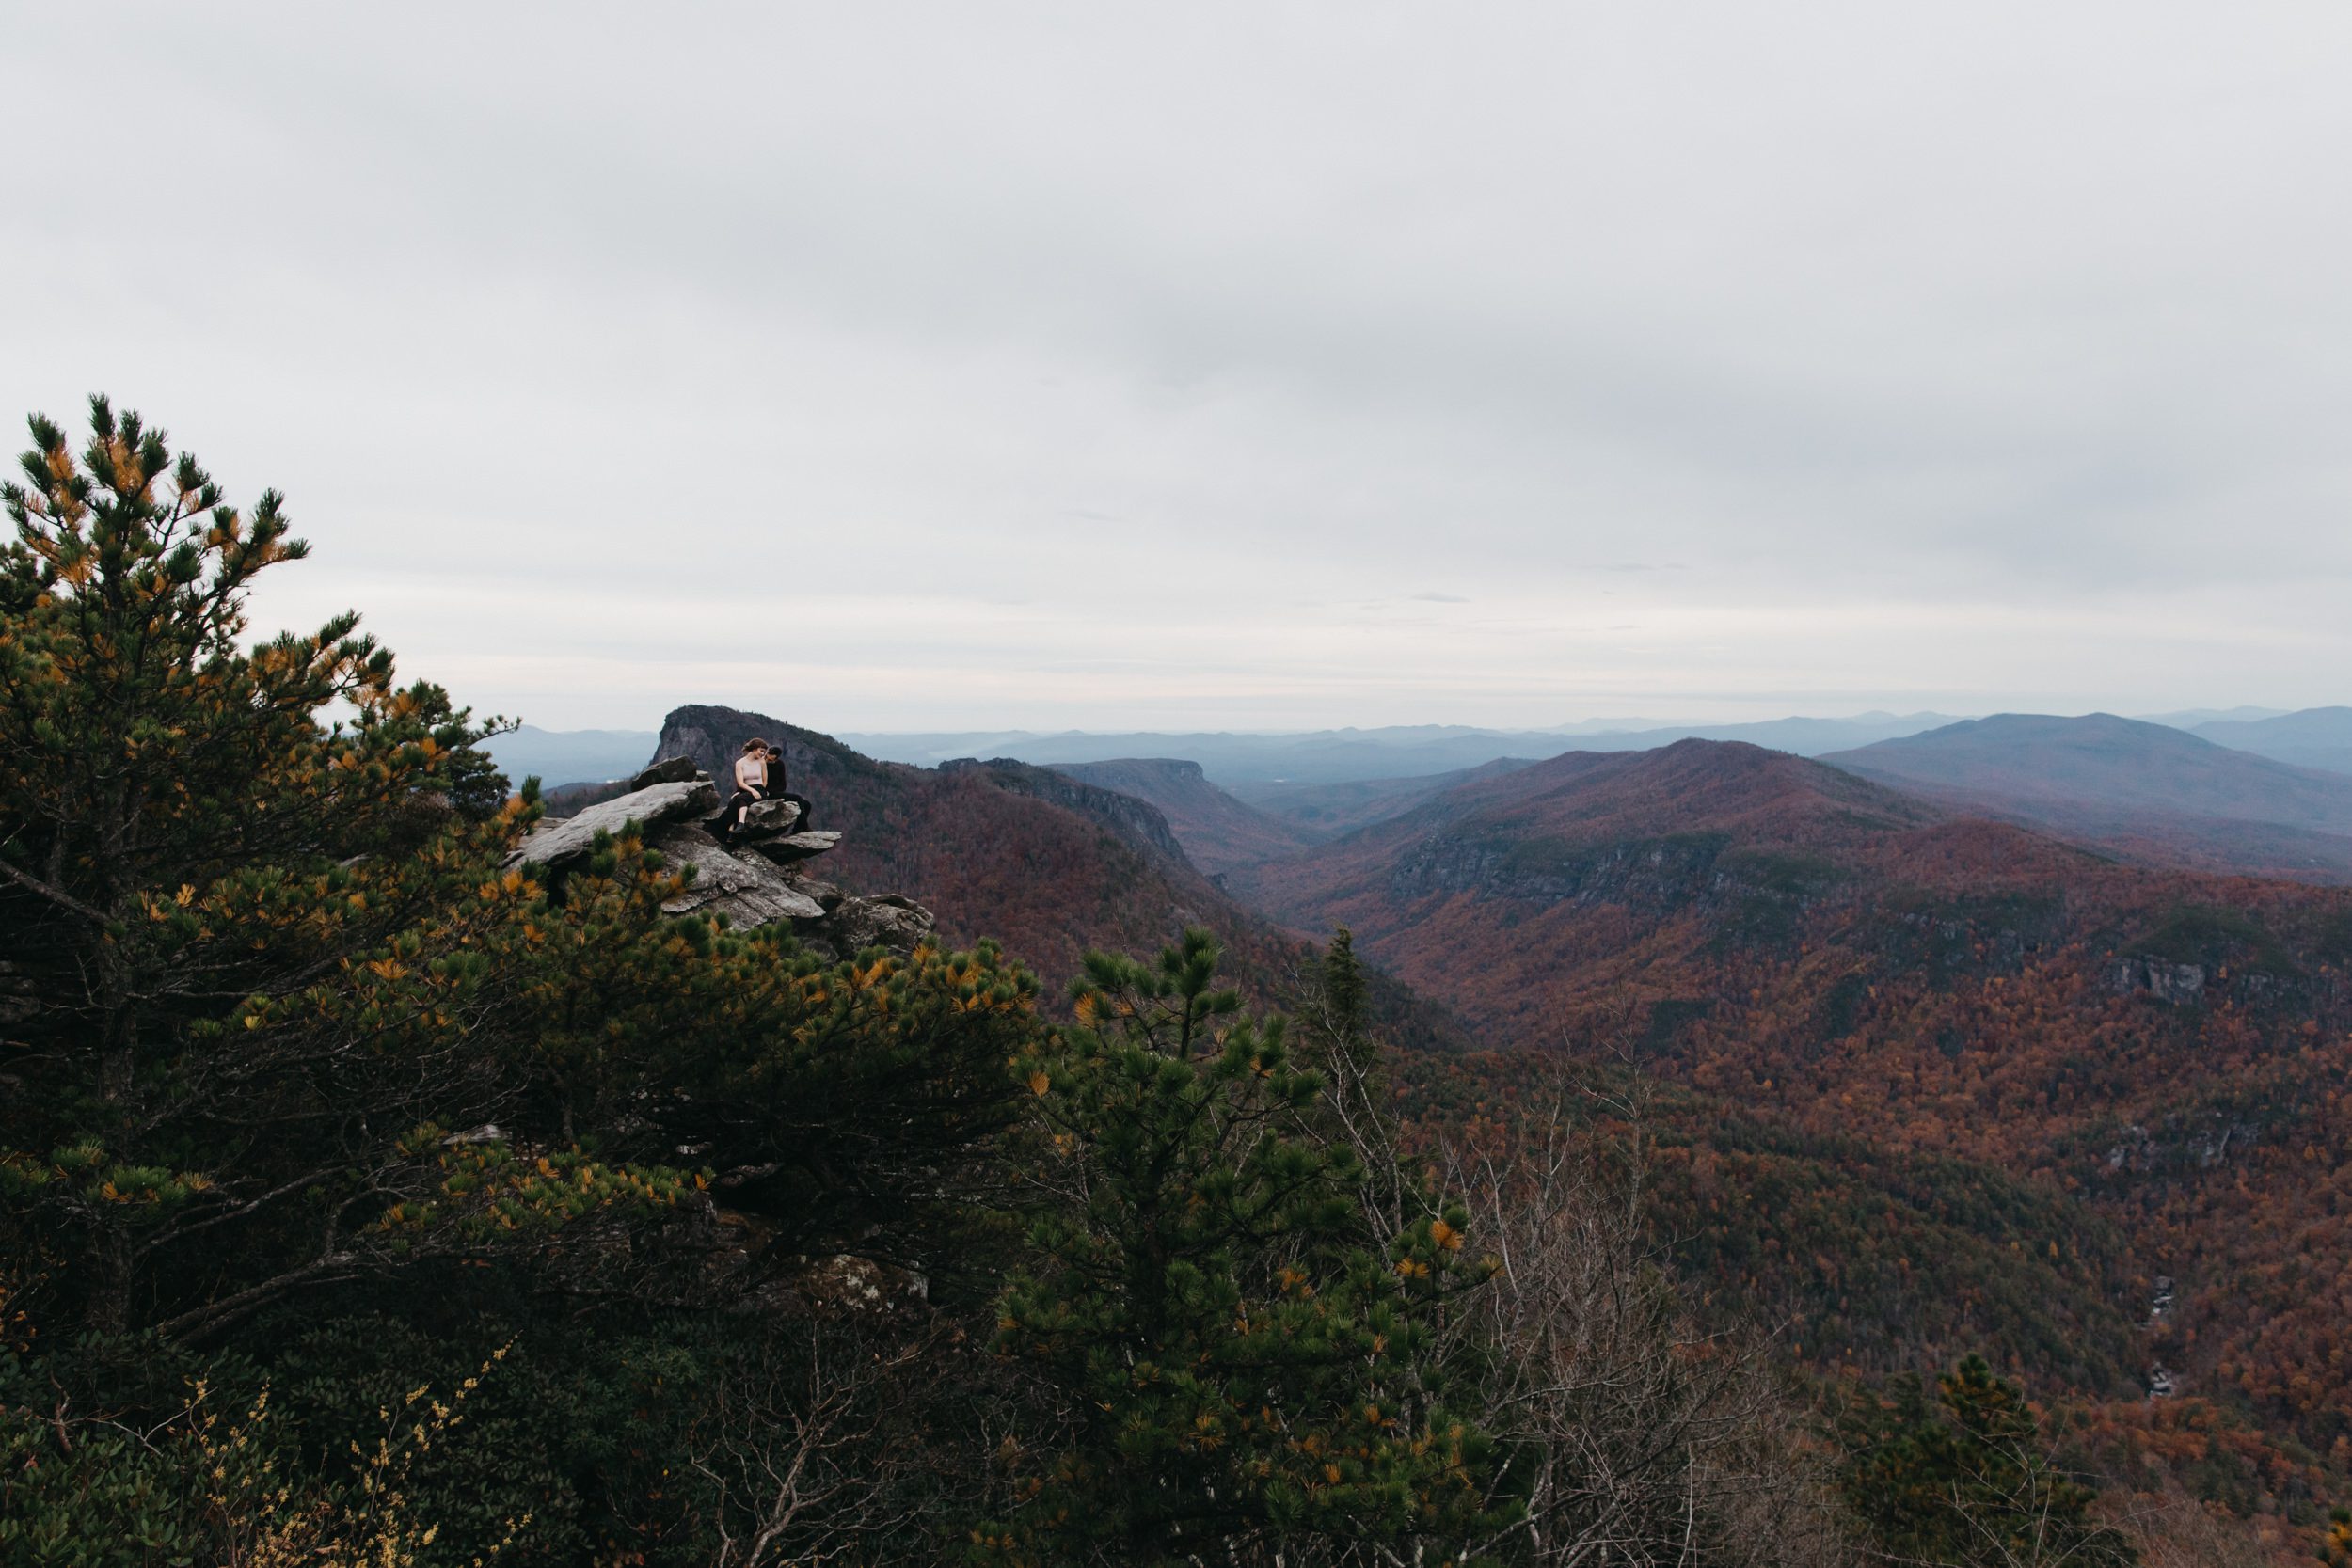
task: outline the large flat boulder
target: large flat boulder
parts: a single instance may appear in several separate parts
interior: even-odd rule
[[[752,847],[759,853],[780,863],[791,863],[828,852],[838,844],[841,834],[836,831],[812,831],[756,842]]]
[[[737,835],[739,841],[752,842],[790,834],[799,821],[801,811],[797,803],[778,798],[751,802],[745,809]]]
[[[589,807],[571,818],[541,823],[506,860],[509,865],[531,863],[557,870],[589,855],[598,832],[617,832],[632,819],[647,829],[715,812],[719,803],[714,787],[707,781],[670,781],[657,784]]]
[[[842,902],[847,895],[838,886],[803,874],[796,874],[796,884],[806,895],[815,899],[828,911]]]
[[[634,778],[630,786],[632,790],[641,790],[661,783],[676,783],[709,782],[691,757],[674,756],[657,761]]]
[[[725,915],[736,929],[749,929],[779,920],[817,919],[824,913],[824,908],[775,864],[755,855],[732,851],[696,826],[675,825],[664,829],[656,842],[674,870],[692,866],[695,878],[683,895],[663,904],[664,913],[706,912]]]

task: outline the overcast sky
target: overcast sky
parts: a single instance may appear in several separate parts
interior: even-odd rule
[[[2,128],[15,175],[0,227],[0,411],[70,416],[98,388],[168,426],[242,499],[275,484],[315,549],[256,602],[270,626],[358,607],[411,673],[548,727],[648,727],[679,701],[730,701],[825,729],[1293,727],[1438,721],[1539,726],[1597,715],[1719,720],[1890,708],[2074,710],[2352,702],[2352,6],[2244,3],[1391,5],[773,5],[32,6],[6,0]]]

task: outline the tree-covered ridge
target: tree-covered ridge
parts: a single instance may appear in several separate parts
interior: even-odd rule
[[[1804,1140],[1843,1140],[1848,1169],[1944,1160],[2028,1181],[2123,1243],[2104,1271],[2113,1311],[2146,1324],[2161,1279],[2171,1280],[2171,1307],[2140,1338],[2138,1377],[2234,1402],[2342,1465],[2352,1385],[2335,1285],[2352,1266],[2352,1123],[2344,1120],[2344,1078],[2352,1057],[2352,893],[2123,866],[2011,826],[1962,819],[1804,760],[1692,741],[1641,757],[1567,757],[1489,781],[1263,875],[1278,911],[1351,925],[1371,956],[1458,1011],[1491,1042],[1518,1041],[1588,1056],[1625,1053],[1752,1124]],[[2033,1314],[2014,1322],[1997,1340],[2022,1365],[2040,1359]],[[1915,1241],[1889,1229],[1876,1251],[1886,1264],[1918,1266]],[[1884,1337],[1859,1324],[1816,1343],[1837,1355]],[[2073,1257],[2082,1226],[2022,1243]],[[2095,1390],[2110,1391],[2111,1348],[2084,1357]],[[1844,1247],[1828,1251],[1839,1272],[1876,1270]]]

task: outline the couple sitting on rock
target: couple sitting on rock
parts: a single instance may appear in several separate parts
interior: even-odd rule
[[[798,806],[799,816],[793,831],[805,832],[812,827],[812,808],[805,799],[784,789],[787,782],[782,750],[765,739],[755,737],[745,742],[741,753],[734,765],[735,790],[728,800],[717,831],[722,840],[731,842],[740,828],[749,806],[763,800],[780,799]]]

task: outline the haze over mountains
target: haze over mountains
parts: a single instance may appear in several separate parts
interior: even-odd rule
[[[1310,843],[1322,842],[1350,831],[1403,813],[1422,800],[1476,780],[1534,765],[1533,757],[1501,757],[1481,766],[1440,774],[1324,784],[1243,783],[1232,785],[1232,794],[1259,811],[1292,825]]]
[[[1198,762],[1208,779],[1228,788],[1247,784],[1314,784],[1424,776],[1481,767],[1500,757],[1541,757],[1570,750],[1605,752],[1646,749],[1686,738],[1741,740],[1804,754],[1859,746],[1950,723],[1947,715],[1868,713],[1849,718],[1803,718],[1713,725],[1658,725],[1640,721],[1590,721],[1551,729],[1523,730],[1418,725],[1284,734],[1217,733],[1039,734],[1012,731],[925,735],[844,735],[841,739],[875,756],[924,765],[961,756],[1009,756],[1047,767],[1141,757],[1170,757]]]
[[[1591,720],[1540,730],[1419,724],[1289,733],[1200,732],[1041,733],[1017,730],[907,734],[844,733],[837,738],[872,758],[927,766],[959,758],[1006,757],[1048,767],[1167,757],[1198,763],[1207,780],[1230,790],[1268,794],[1276,787],[1422,778],[1486,766],[1501,758],[1538,759],[1569,751],[1610,752],[1649,749],[1687,738],[1743,741],[1801,755],[1822,755],[1925,733],[1961,721],[1956,716],[1918,711],[1711,724],[1672,724],[1635,720]],[[2295,713],[2242,706],[2142,716],[2139,721],[2189,731],[2217,744],[2302,766],[2352,771],[2352,707],[2324,707]],[[618,778],[639,767],[657,736],[652,730],[553,731],[526,725],[493,741],[492,752],[511,776],[537,775],[549,786]]]
[[[2299,767],[2203,739],[2197,733],[2106,715],[2066,719],[2031,715],[1997,715],[1821,758],[1853,773],[1973,812],[2034,824],[2145,863],[2327,880],[2352,879],[2352,774]]]
[[[2218,745],[2249,752],[2298,766],[2352,773],[2352,706],[2331,706],[2250,719],[2224,719],[2197,723],[2192,732]]]
[[[2282,714],[2254,708],[2184,711],[2155,720],[2012,714],[1953,721],[1932,714],[1805,718],[1710,727],[1605,728],[1598,721],[1543,732],[1422,725],[1288,734],[1033,734],[1008,732],[850,737],[842,743],[882,760],[917,768],[980,757],[1046,768],[1152,802],[1200,868],[1213,875],[1241,871],[1400,815],[1453,788],[1553,756],[1619,754],[1699,739],[1755,744],[1781,753],[1818,756],[1850,771],[1969,813],[2038,826],[2106,853],[2142,863],[2319,880],[2352,880],[2352,706]],[[546,783],[618,778],[638,768],[654,747],[649,731],[547,732],[526,728],[494,741],[492,751],[514,777],[534,772]]]
[[[500,766],[515,781],[535,775],[549,788],[581,783],[601,783],[628,776],[644,766],[658,737],[653,731],[612,730],[551,731],[526,724],[492,739],[486,747]]]

